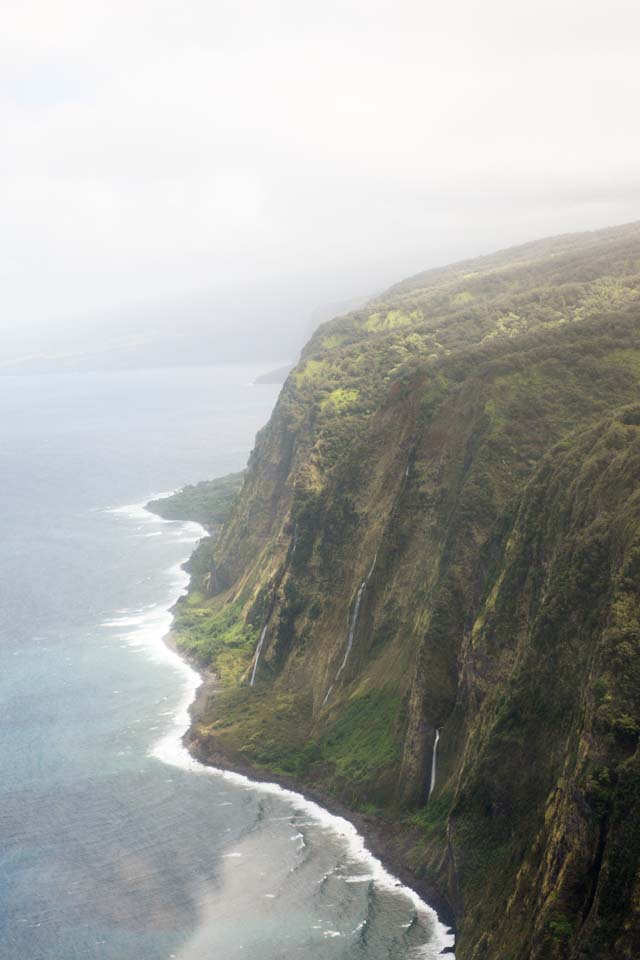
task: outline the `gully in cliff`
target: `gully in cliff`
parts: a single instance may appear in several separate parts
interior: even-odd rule
[[[322,707],[325,706],[346,664],[352,648],[358,621],[362,600],[370,579],[374,571],[377,559],[377,551],[374,556],[372,564],[367,575],[360,585],[351,617],[349,622],[347,644],[344,656],[333,682],[329,688],[322,703]]]
[[[287,571],[290,562],[296,550],[297,544],[297,526],[294,526],[292,540],[281,572],[274,587],[270,604],[266,619],[262,629],[256,650],[249,685],[253,688],[256,678],[256,674],[265,640],[272,614],[276,604],[277,596],[277,591]]]

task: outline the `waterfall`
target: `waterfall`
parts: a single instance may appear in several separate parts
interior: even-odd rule
[[[428,797],[430,798],[435,786],[436,782],[437,747],[440,737],[440,729],[436,729],[435,737],[432,756],[431,775],[429,793]]]
[[[279,575],[275,584],[269,608],[267,613],[266,618],[256,649],[250,681],[250,686],[253,687],[261,653],[264,643],[267,631],[276,602],[277,591],[288,569],[290,561],[294,554],[297,546],[298,537],[296,524],[294,527],[292,540],[290,544],[285,563]]]
[[[348,630],[347,644],[344,657],[333,682],[329,688],[321,706],[325,705],[347,662],[353,644],[361,605],[366,588],[374,570],[377,558],[377,552],[374,556],[372,564],[365,578],[360,585],[357,594],[352,614],[349,621]]]
[[[254,685],[255,678],[258,665],[268,626],[268,619],[262,630],[256,650],[250,682],[250,686]]]
[[[330,686],[326,694],[322,704],[322,707],[324,707],[329,698],[330,695],[335,685],[335,680]]]

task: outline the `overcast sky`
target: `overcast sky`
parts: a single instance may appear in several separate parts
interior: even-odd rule
[[[105,0],[3,0],[0,37],[1,180],[0,265],[3,295],[1,359],[150,335],[149,330],[205,325],[216,331],[222,355],[254,329],[261,356],[285,360],[298,346],[314,306],[374,292],[418,270],[534,237],[640,219],[640,69],[640,4],[635,0],[459,0],[455,4],[425,0]]]

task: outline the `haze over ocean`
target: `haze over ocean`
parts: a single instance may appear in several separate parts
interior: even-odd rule
[[[263,367],[220,367],[0,378],[0,463],[4,501],[0,517],[0,833],[0,954],[4,960],[227,960],[239,959],[436,957],[443,942],[434,935],[433,919],[400,890],[373,881],[375,867],[355,851],[353,840],[291,797],[162,762],[152,751],[172,732],[185,695],[185,672],[158,642],[168,623],[167,609],[186,584],[180,568],[201,531],[195,524],[168,524],[136,507],[158,492],[243,468],[256,431],[269,418],[279,387],[248,385]]]

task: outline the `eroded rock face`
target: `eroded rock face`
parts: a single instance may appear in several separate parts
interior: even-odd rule
[[[640,835],[633,813],[640,802],[637,744],[640,727],[640,405],[640,227],[551,240],[412,279],[363,310],[320,327],[285,385],[271,420],[258,437],[238,500],[176,620],[183,646],[202,662],[213,663],[225,685],[192,731],[200,751],[313,784],[358,808],[377,811],[405,832],[404,861],[418,874],[439,886],[458,916],[457,957],[503,960],[638,957]],[[253,687],[247,682],[266,620],[268,624]],[[437,778],[429,798],[437,730]],[[375,556],[375,572],[362,590]]]

